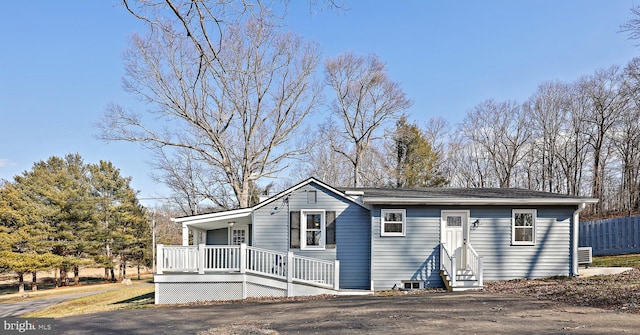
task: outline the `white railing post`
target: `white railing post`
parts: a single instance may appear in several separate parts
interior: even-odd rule
[[[457,257],[453,256],[451,258],[450,278],[451,276],[451,286],[452,288],[456,286],[457,273],[456,262],[456,258]]]
[[[479,257],[478,262],[478,282],[479,286],[483,286],[483,258],[481,257]]]
[[[239,272],[241,273],[245,273],[246,271],[247,250],[247,245],[244,243],[243,242],[240,246],[240,253]]]
[[[293,286],[294,264],[294,256],[292,252],[288,252],[287,255],[287,264],[286,262],[287,270],[286,276],[287,284],[287,297],[293,296],[294,292],[293,291]]]
[[[199,274],[204,274],[205,272],[205,256],[206,258],[205,251],[205,244],[199,244],[198,247],[198,256],[197,269]]]
[[[157,244],[156,247],[156,263],[157,261],[156,268],[156,274],[163,274],[164,255],[163,254],[163,244]]]
[[[340,270],[340,262],[339,260],[335,260],[334,271],[334,288],[335,290],[339,290],[339,280],[340,274],[339,276]]]

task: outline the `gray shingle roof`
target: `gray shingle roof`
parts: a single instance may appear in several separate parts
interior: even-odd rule
[[[546,203],[553,204],[555,200],[559,203],[579,203],[584,202],[593,203],[597,199],[553,193],[511,188],[397,188],[341,188],[342,192],[355,191],[363,192],[363,199],[365,203],[387,202],[428,203],[431,201],[439,202],[466,203],[470,203],[474,202],[479,203],[485,201],[488,203],[504,203],[511,202],[518,203],[523,200],[539,203]]]
[[[410,198],[473,198],[481,199],[492,198],[533,198],[546,199],[550,198],[567,199],[574,199],[579,197],[554,193],[535,191],[523,189],[505,188],[414,188],[410,189],[406,188],[343,188],[342,191],[363,191],[365,197],[387,197]]]

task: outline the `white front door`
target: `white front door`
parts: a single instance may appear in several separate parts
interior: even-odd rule
[[[457,270],[465,270],[467,266],[467,248],[468,236],[469,228],[468,230],[469,212],[467,211],[442,211],[442,232],[441,239],[450,255],[456,257]]]
[[[241,228],[237,228],[233,227],[231,230],[230,240],[230,244],[233,245],[239,245],[247,242],[247,229],[243,227]]]

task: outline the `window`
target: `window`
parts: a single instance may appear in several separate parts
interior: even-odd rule
[[[301,238],[302,242],[301,248],[324,248],[324,240],[325,224],[324,211],[302,211],[301,217],[302,225],[302,234]]]
[[[536,242],[535,237],[536,211],[535,209],[514,209],[512,212],[512,245],[535,245]]]
[[[233,229],[232,232],[232,245],[239,245],[245,243],[246,243],[246,230],[244,229]]]
[[[381,209],[381,236],[405,236],[406,216],[406,209]]]
[[[462,227],[462,216],[447,216],[447,227]]]
[[[290,226],[289,228],[290,248],[315,249],[336,248],[336,212],[314,209],[309,210],[295,211],[290,212]]]
[[[403,287],[403,289],[408,290],[418,289],[422,289],[422,282],[418,281],[413,281],[402,281]]]

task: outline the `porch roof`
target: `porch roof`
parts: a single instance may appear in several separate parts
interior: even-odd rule
[[[230,222],[233,222],[239,224],[250,224],[253,212],[252,208],[241,209],[191,216],[172,219],[174,222],[194,228],[203,229],[203,230],[224,228],[228,227]]]

